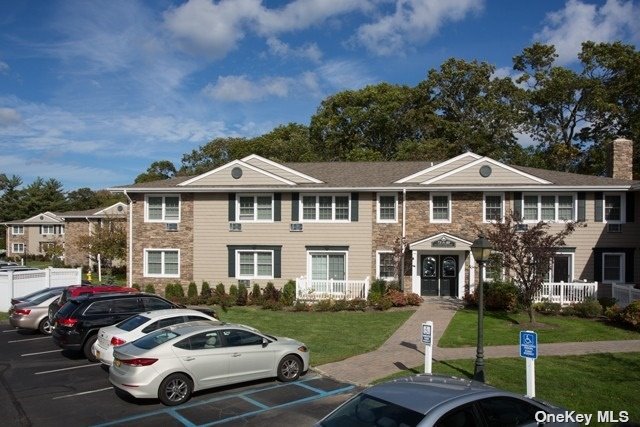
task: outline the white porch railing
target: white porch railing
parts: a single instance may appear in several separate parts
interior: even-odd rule
[[[314,301],[328,299],[341,299],[350,300],[358,298],[367,300],[370,284],[369,276],[363,280],[310,280],[303,276],[296,279],[296,299],[301,300],[310,300]]]
[[[543,284],[541,289],[534,298],[535,302],[547,301],[564,305],[568,305],[582,302],[588,297],[596,298],[597,296],[598,282],[574,282],[566,283],[562,282],[558,283],[552,283],[548,282]]]
[[[616,300],[616,304],[622,308],[626,307],[628,305],[632,302],[636,300],[640,300],[640,289],[635,289],[633,284],[612,284],[612,297]]]

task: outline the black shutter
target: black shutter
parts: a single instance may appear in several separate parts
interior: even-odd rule
[[[513,213],[516,220],[521,220],[522,218],[522,193],[520,192],[514,192],[514,204]]]
[[[281,221],[281,198],[282,194],[280,193],[274,193],[273,197],[274,199],[274,211],[273,213],[274,221],[278,222]]]
[[[631,223],[635,221],[635,193],[631,192],[627,192],[629,193],[626,193],[626,222]]]
[[[228,247],[228,277],[232,278],[235,277],[235,248],[231,247]]]
[[[594,275],[593,279],[598,282],[601,283],[603,278],[602,271],[602,249],[595,249],[593,250],[594,256]]]
[[[358,221],[359,217],[359,193],[351,193],[351,221],[356,222]]]
[[[228,196],[228,221],[233,222],[237,221],[236,220],[236,194],[234,193],[229,193]]]
[[[578,205],[577,220],[580,221],[586,221],[586,193],[584,192],[579,192],[578,195]]]
[[[603,193],[601,192],[597,192],[595,193],[594,194],[595,212],[594,221],[597,222],[603,222]]]
[[[273,261],[274,265],[274,278],[281,278],[281,248],[275,248],[273,252],[274,253],[274,257]]]
[[[292,193],[291,214],[291,221],[295,222],[299,221],[299,193]]]
[[[627,249],[625,252],[625,283],[634,283],[634,249]]]

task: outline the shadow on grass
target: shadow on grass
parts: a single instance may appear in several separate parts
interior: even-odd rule
[[[502,320],[510,323],[514,325],[518,325],[520,322],[511,315],[510,313],[502,311],[485,311],[484,314],[486,317],[490,317],[498,320]]]
[[[452,369],[453,370],[458,372],[463,376],[469,379],[472,379],[473,375],[473,373],[464,369],[463,369],[458,366],[453,365],[450,363],[446,361],[438,361],[439,363]]]

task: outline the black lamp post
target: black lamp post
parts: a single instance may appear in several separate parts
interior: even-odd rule
[[[490,242],[481,234],[473,243],[471,246],[471,251],[475,260],[479,263],[478,313],[477,348],[474,370],[474,379],[481,382],[485,382],[484,367],[483,330],[483,314],[484,310],[483,291],[483,277],[484,263],[488,260],[492,250]]]

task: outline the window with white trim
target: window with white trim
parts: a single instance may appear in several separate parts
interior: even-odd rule
[[[25,248],[24,243],[13,243],[12,246],[12,252],[15,253],[23,253],[25,252]]]
[[[180,222],[180,203],[181,201],[179,196],[157,195],[147,195],[146,198],[145,221],[150,222]]]
[[[501,192],[500,194],[485,194],[484,199],[484,222],[499,222],[503,220],[504,214],[504,196]]]
[[[483,270],[483,281],[489,282],[503,280],[505,275],[505,270],[503,264],[503,258],[502,254],[493,251],[490,255]]]
[[[624,283],[625,279],[625,253],[608,253],[604,252],[602,255],[602,283]]]
[[[557,195],[549,194],[525,194],[523,197],[523,218],[525,222],[554,221],[570,221],[575,219],[575,199],[573,195],[569,194],[561,194]]]
[[[346,280],[347,274],[347,256],[346,252],[314,252],[309,252],[309,268],[311,280]]]
[[[237,278],[250,279],[257,279],[259,278],[270,279],[274,277],[274,256],[273,251],[269,250],[268,251],[260,250],[256,251],[252,250],[236,250],[236,266]]]
[[[624,222],[623,213],[623,198],[621,194],[606,194],[605,192],[603,204],[604,208],[604,218],[605,222],[610,223],[617,223]]]
[[[398,211],[397,194],[378,194],[377,201],[377,222],[385,223],[383,222],[393,223],[397,222],[397,209]]]
[[[314,221],[350,221],[350,199],[349,195],[304,195],[301,197],[302,211],[302,220],[307,222]]]
[[[23,235],[24,233],[24,226],[22,225],[13,225],[12,228],[12,235]]]
[[[180,250],[176,249],[145,249],[145,268],[144,273],[145,277],[174,277],[176,278],[180,276]]]
[[[449,193],[431,193],[430,198],[430,217],[432,223],[447,223],[451,222],[451,197]]]
[[[64,233],[64,225],[40,225],[40,234],[43,235],[63,235]]]
[[[394,253],[391,251],[377,251],[377,277],[381,279],[390,280],[395,278],[395,264]]]
[[[256,195],[242,194],[237,196],[237,221],[242,222],[253,221],[251,222],[264,221],[268,222],[273,221],[273,198],[273,194],[264,194]]]

